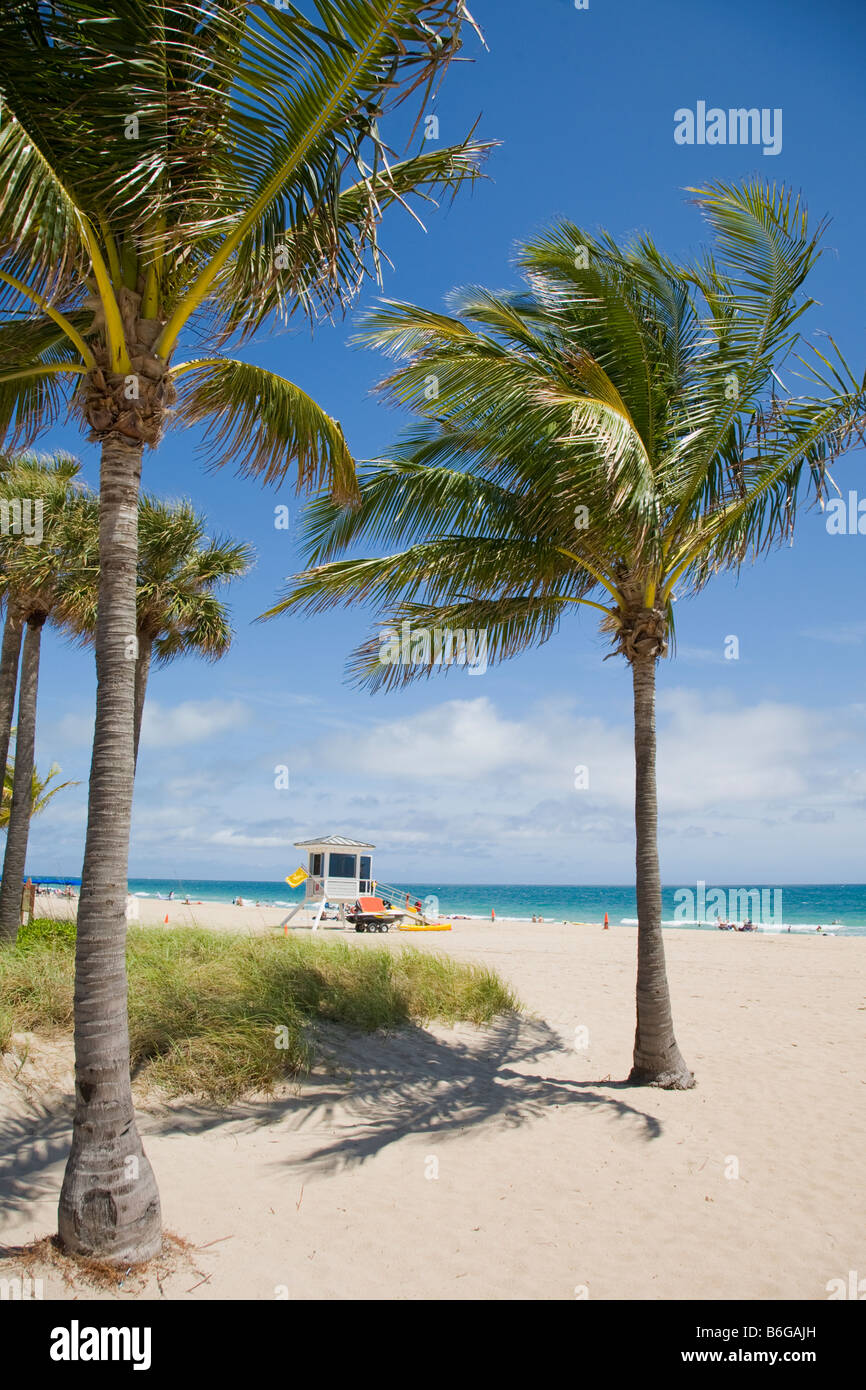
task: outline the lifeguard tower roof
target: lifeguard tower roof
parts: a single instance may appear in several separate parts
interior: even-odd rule
[[[365,842],[360,842],[337,835],[330,835],[295,843],[295,848],[302,849],[336,848],[343,849],[372,850],[375,846]]]

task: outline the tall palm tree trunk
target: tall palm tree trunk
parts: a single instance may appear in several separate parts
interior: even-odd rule
[[[19,926],[22,896],[22,883],[26,861],[33,797],[32,781],[34,762],[37,697],[41,639],[45,615],[39,612],[28,617],[24,640],[18,706],[15,765],[10,813],[0,888],[0,941],[16,941]]]
[[[637,1019],[631,1082],[673,1089],[689,1089],[695,1081],[680,1053],[674,1033],[662,930],[662,904],[657,835],[658,820],[656,775],[655,676],[657,656],[637,654],[632,661],[634,704],[636,783],[635,811],[636,831],[636,888],[638,919]]]
[[[23,631],[22,619],[7,601],[6,615],[0,652],[0,785],[5,775],[8,758]]]
[[[143,1150],[135,1122],[130,1079],[125,948],[128,853],[134,777],[133,733],[136,613],[137,510],[141,468],[142,445],[111,434],[103,444],[101,464],[98,615],[96,632],[97,704],[89,793],[88,821],[78,917],[75,988],[75,1108],[71,1151],[64,1177],[59,1206],[59,1234],[66,1249],[116,1264],[144,1261],[160,1251],[162,1242],[160,1203],[154,1175]]]
[[[139,631],[138,636],[138,652],[135,671],[134,714],[134,760],[137,768],[137,763],[146,692],[153,644],[152,639]]]

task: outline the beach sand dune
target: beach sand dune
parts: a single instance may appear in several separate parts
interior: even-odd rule
[[[861,1159],[866,1145],[866,1083],[861,1072],[866,964],[862,941],[668,931],[666,938],[678,1039],[699,1080],[693,1092],[671,1093],[625,1087],[632,1042],[635,930],[459,921],[449,935],[344,936],[359,948],[413,946],[490,964],[514,985],[529,1013],[487,1026],[412,1028],[374,1037],[323,1027],[318,1041],[326,1059],[303,1087],[217,1113],[186,1105],[150,1105],[140,1116],[146,1146],[160,1185],[166,1227],[192,1243],[197,1277],[184,1268],[161,1278],[166,1296],[195,1298],[602,1299],[825,1299],[828,1281],[865,1268]],[[55,1076],[38,1046],[13,1082],[14,1057],[2,1065],[0,1240],[21,1245],[51,1232],[69,1131],[69,1051],[55,1055]],[[253,909],[224,908],[208,924],[269,930]],[[46,1268],[45,1297],[68,1296],[56,1273]],[[150,903],[179,921],[180,906]],[[154,1278],[137,1296],[161,1296]]]

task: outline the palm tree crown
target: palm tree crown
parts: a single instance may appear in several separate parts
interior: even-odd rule
[[[139,537],[136,596],[136,634],[135,751],[137,756],[150,664],[164,665],[188,653],[214,662],[229,651],[233,635],[228,609],[216,591],[249,571],[253,556],[252,547],[225,537],[207,538],[205,518],[186,500],[174,503],[143,495],[139,504]],[[90,495],[80,508],[88,516],[81,528],[78,567],[68,572],[60,586],[59,615],[65,627],[88,643],[93,642],[97,625],[98,593],[98,499]]]
[[[416,91],[423,100],[458,51],[467,14],[461,0],[321,0],[313,20],[292,6],[180,0],[169,7],[133,0],[107,15],[82,0],[64,0],[46,10],[28,0],[11,0],[0,16],[0,187],[0,400],[0,435],[28,441],[54,421],[69,402],[98,440],[112,433],[149,444],[158,442],[170,404],[180,423],[205,421],[211,457],[274,481],[296,460],[299,483],[330,483],[341,497],[354,495],[352,462],[339,426],[298,387],[262,367],[209,352],[175,365],[172,358],[185,328],[217,345],[250,337],[267,319],[334,310],[349,301],[378,260],[377,229],[386,208],[415,194],[428,199],[474,178],[488,146],[474,140],[392,161],[380,128],[382,118]]]
[[[567,223],[526,246],[519,259],[529,285],[524,293],[502,297],[481,289],[454,294],[454,317],[391,301],[370,318],[362,339],[403,360],[379,388],[384,398],[421,416],[388,459],[376,461],[362,471],[362,505],[349,511],[318,498],[309,508],[309,569],[267,616],[297,606],[316,612],[338,601],[377,601],[389,619],[487,629],[490,658],[506,658],[550,637],[573,604],[602,611],[602,626],[623,655],[667,652],[676,596],[698,591],[711,575],[790,536],[795,520],[794,496],[805,478],[823,492],[827,463],[850,441],[864,389],[848,372],[823,399],[779,392],[778,370],[797,342],[796,320],[813,301],[797,294],[816,258],[820,233],[810,234],[804,210],[787,195],[752,185],[742,189],[714,188],[699,197],[717,237],[720,257],[683,269],[665,258],[647,237],[626,250]],[[374,687],[403,684],[431,672],[422,665],[381,664],[376,637],[355,653],[353,672]],[[362,538],[412,541],[409,548],[378,559],[330,561]]]

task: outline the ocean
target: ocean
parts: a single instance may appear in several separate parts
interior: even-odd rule
[[[490,918],[492,910],[500,920],[530,920],[534,916],[553,922],[570,921],[601,922],[606,911],[612,924],[636,918],[637,909],[633,887],[620,885],[455,885],[415,883],[395,886],[415,899],[436,896],[442,913]],[[749,885],[749,890],[763,892],[763,915],[750,906],[745,912],[755,920],[778,921],[793,925],[842,923],[847,935],[866,935],[866,884],[793,884],[789,885]],[[293,906],[303,898],[303,889],[293,890],[284,882],[232,880],[165,879],[130,879],[130,892],[145,896],[166,898],[171,890],[177,900],[189,897],[192,901],[230,903],[238,897],[270,906]],[[707,882],[702,900],[699,886],[663,888],[663,917],[665,925],[685,927],[696,917],[743,919],[734,895],[745,890]],[[694,930],[715,930],[708,926],[693,926]],[[724,900],[713,896],[719,889],[725,894]]]

